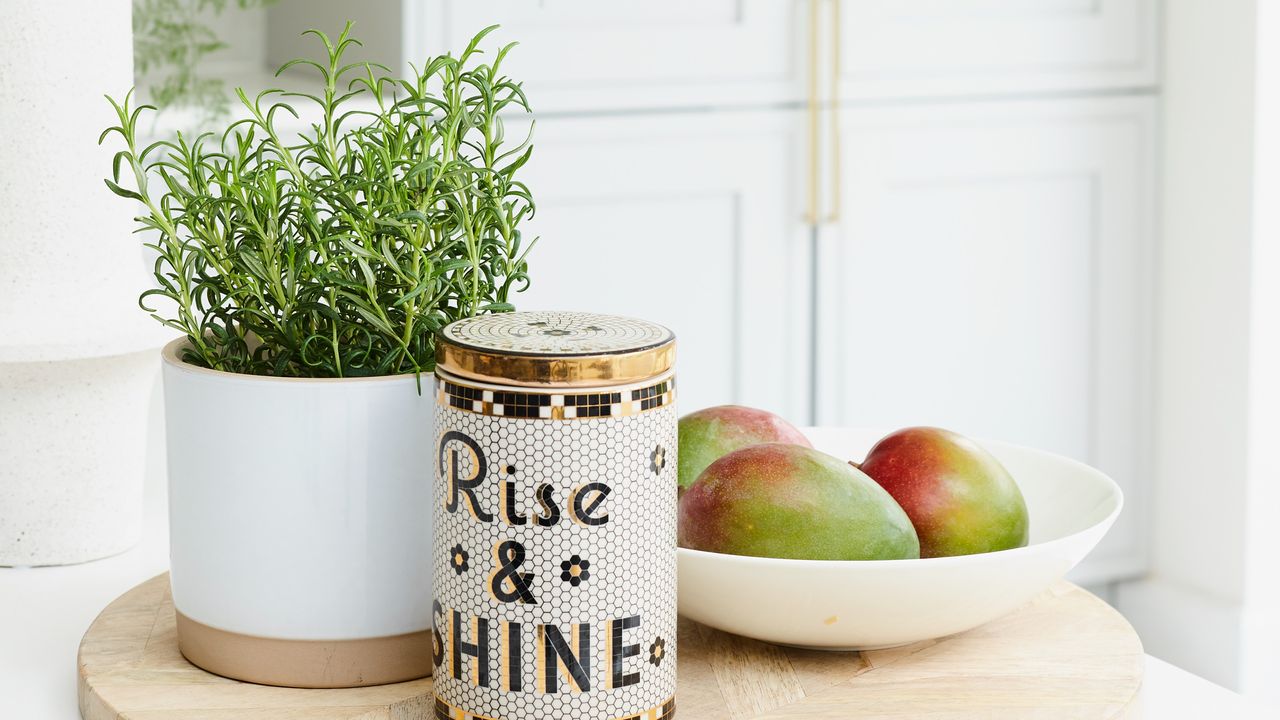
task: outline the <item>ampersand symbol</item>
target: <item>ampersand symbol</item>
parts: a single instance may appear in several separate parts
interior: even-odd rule
[[[537,604],[530,587],[534,573],[522,573],[517,571],[525,558],[525,549],[519,542],[507,540],[500,543],[494,548],[495,568],[490,577],[490,586],[492,594],[501,602],[519,602],[527,604]]]

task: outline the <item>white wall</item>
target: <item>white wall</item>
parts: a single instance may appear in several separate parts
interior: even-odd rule
[[[1156,381],[1150,577],[1119,588],[1118,602],[1151,653],[1224,685],[1239,686],[1242,612],[1245,596],[1248,488],[1250,270],[1254,141],[1255,0],[1169,0],[1165,7],[1164,116],[1162,206],[1162,234],[1157,271]]]
[[[203,16],[205,21],[218,39],[228,47],[209,56],[204,65],[213,75],[238,71],[247,66],[256,67],[263,66],[266,61],[267,16],[266,10],[259,8],[241,10],[235,2],[229,2],[222,14],[206,11]],[[274,71],[277,66],[271,66],[269,70]]]
[[[304,30],[317,29],[336,39],[347,21],[353,22],[353,36],[361,40],[362,46],[350,48],[343,56],[346,61],[373,61],[394,68],[401,63],[401,58],[412,57],[416,63],[425,59],[425,52],[405,52],[402,35],[407,31],[402,24],[400,11],[386,0],[372,3],[318,2],[311,0],[282,0],[267,9],[264,18],[266,25],[264,30],[265,64],[272,70],[297,57],[315,57],[323,48],[314,37],[300,35]]]
[[[1280,6],[1263,2],[1258,4],[1257,40],[1253,233],[1252,251],[1249,443],[1247,474],[1248,509],[1247,514],[1241,689],[1250,696],[1280,702],[1280,609],[1280,524],[1275,516],[1280,507],[1280,44]]]

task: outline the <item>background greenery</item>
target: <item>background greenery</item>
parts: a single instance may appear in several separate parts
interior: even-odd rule
[[[204,20],[211,14],[223,13],[229,6],[241,10],[259,8],[274,4],[278,0],[133,0],[134,61],[136,73],[151,80],[147,87],[149,100],[160,108],[171,106],[188,106],[202,110],[205,122],[226,114],[229,108],[229,98],[223,80],[200,74],[201,63],[210,55],[228,46]]]

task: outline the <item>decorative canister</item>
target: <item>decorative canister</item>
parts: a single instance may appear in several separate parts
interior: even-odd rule
[[[584,313],[530,312],[480,316],[446,326],[438,343],[433,614],[436,718],[458,720],[674,718],[675,714],[677,598],[676,593],[676,427],[673,334],[664,327],[640,320]]]

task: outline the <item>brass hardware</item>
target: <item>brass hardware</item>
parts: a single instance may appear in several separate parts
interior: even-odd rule
[[[830,37],[832,62],[829,80],[829,106],[828,110],[830,139],[829,161],[831,172],[831,204],[830,211],[826,218],[827,222],[836,222],[840,220],[842,179],[841,164],[839,98],[839,86],[841,63],[841,33],[840,14],[841,0],[831,0],[832,5]]]
[[[517,355],[462,347],[443,342],[437,343],[437,366],[446,372],[469,380],[507,385],[587,387],[629,384],[665,373],[674,366],[675,348],[673,341],[661,346],[632,353],[571,357]]]
[[[841,61],[840,44],[840,0],[830,0],[829,36],[831,62],[827,79],[829,98],[820,98],[820,60],[821,22],[825,2],[821,0],[809,0],[809,48],[808,107],[808,152],[809,170],[807,187],[808,191],[805,222],[815,224],[838,221],[840,216],[842,179],[840,144],[839,86]],[[830,174],[830,211],[821,216],[821,164],[825,154]],[[822,117],[824,101],[826,106],[829,147],[824,148],[822,134]]]
[[[809,0],[809,26],[808,49],[809,53],[808,100],[808,154],[809,158],[808,191],[805,222],[812,225],[819,223],[819,193],[820,129],[819,70],[819,50],[820,8],[821,0]]]
[[[486,315],[459,320],[445,327],[436,339],[437,369],[467,380],[493,383],[498,385],[583,387],[630,384],[663,375],[673,369],[675,358],[675,337],[668,328],[638,320],[588,313],[535,311]]]

